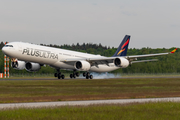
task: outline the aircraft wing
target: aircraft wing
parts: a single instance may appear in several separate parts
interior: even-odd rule
[[[69,59],[61,60],[61,62],[70,63],[79,61],[83,60],[81,61],[87,61],[91,63],[96,65],[101,64],[107,64],[108,66],[108,63],[113,63],[114,59],[118,57],[106,57],[100,56],[102,57],[88,58],[82,58],[78,59],[80,58],[76,59],[78,58],[73,59]],[[177,48],[172,51],[167,53],[148,54],[144,55],[140,55],[126,56],[122,56],[122,57],[127,59],[127,61],[128,59],[130,63],[134,63],[145,62],[153,61],[157,61],[157,59],[147,60],[143,60],[137,61],[138,58],[151,57],[155,56],[159,56],[166,55],[174,53],[177,49]]]
[[[164,55],[171,54],[171,52],[169,53],[164,53],[154,54],[150,54],[140,55],[126,56],[125,58],[129,59],[140,58],[149,57],[156,56],[160,56]]]
[[[143,60],[137,61],[133,61],[130,63],[134,63],[147,62],[158,61],[158,59],[152,59],[150,60]]]
[[[140,55],[126,56],[124,57],[130,61],[138,60],[136,59],[139,58],[150,57],[157,56],[168,55],[169,54],[176,53],[174,52],[178,49],[177,48],[172,51],[167,53],[163,53],[151,54]],[[144,61],[147,62],[147,60]],[[153,59],[152,61],[154,61]],[[135,62],[134,61],[134,63],[135,63]]]

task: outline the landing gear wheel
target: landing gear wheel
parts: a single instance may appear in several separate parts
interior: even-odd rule
[[[71,79],[74,78],[79,77],[79,73],[78,72],[77,73],[75,69],[71,75],[70,73],[70,77]]]
[[[64,79],[66,77],[63,75],[61,75],[61,78]]]
[[[76,71],[76,76],[79,77],[79,73],[77,72]]]
[[[76,78],[76,74],[73,74],[73,78]]]
[[[62,73],[61,75],[60,69],[56,69],[57,71],[57,73],[54,73],[54,77],[57,77],[59,79],[64,79],[65,77]]]
[[[88,72],[85,73],[84,71],[83,76],[87,78],[85,79],[93,79],[93,75],[89,75],[91,74]]]
[[[58,76],[57,73],[54,73],[54,77],[57,77]]]
[[[73,79],[71,78],[76,78],[76,75],[74,74],[70,74],[70,78]]]
[[[70,78],[72,79],[73,78],[73,74],[70,74]]]
[[[88,72],[87,71],[86,76],[90,76],[90,73]]]
[[[58,79],[61,79],[61,73],[56,74],[58,75]]]
[[[86,73],[84,71],[83,73],[83,77],[86,77]]]
[[[93,79],[93,75],[90,75],[89,78],[92,79]]]
[[[89,79],[89,77],[90,76],[86,75],[86,79]]]

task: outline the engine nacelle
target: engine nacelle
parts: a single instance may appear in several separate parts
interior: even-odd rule
[[[11,62],[11,67],[18,70],[23,70],[25,67],[25,62],[24,61],[16,60]]]
[[[30,72],[35,71],[41,70],[39,69],[41,68],[40,64],[31,62],[26,62],[25,67],[27,71],[32,71]]]
[[[86,61],[77,61],[74,65],[74,67],[78,70],[84,71],[88,71],[91,67],[90,63]]]
[[[127,59],[119,57],[120,58],[115,58],[114,60],[114,64],[118,67],[125,68],[129,66],[129,61]]]

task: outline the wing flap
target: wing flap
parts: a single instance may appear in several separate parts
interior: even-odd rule
[[[158,59],[152,59],[150,60],[145,60],[135,61],[130,62],[132,63],[136,63],[147,62],[158,61]]]
[[[160,56],[170,54],[172,53],[160,53],[158,54],[152,54],[140,55],[126,56],[125,58],[129,59],[138,58],[151,57],[156,56]]]

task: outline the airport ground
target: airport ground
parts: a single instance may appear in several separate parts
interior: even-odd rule
[[[105,105],[100,105],[80,106],[70,106],[56,107],[46,108],[48,107],[40,108],[28,108],[10,109],[0,110],[0,119],[5,120],[45,120],[43,119],[52,120],[176,120],[180,119],[180,115],[179,117],[180,111],[180,103],[168,102],[160,102],[158,103],[152,103],[136,104],[138,103],[131,104],[127,104],[123,105],[119,104]]]
[[[95,100],[110,99],[114,99],[149,98],[172,97],[180,97],[180,78],[177,74],[177,76],[163,76],[165,77],[159,76],[148,76],[142,77],[138,76],[134,77],[125,77],[110,79],[95,79],[91,80],[83,79],[69,79],[59,80],[55,78],[17,78],[12,78],[4,80],[0,80],[0,103],[10,103],[33,102],[40,102],[61,101],[65,101],[88,100]]]
[[[4,80],[0,80],[0,103],[10,103],[33,102],[62,101],[87,100],[117,99],[125,99],[148,98],[175,97],[180,97],[180,79],[179,75],[151,76],[141,76],[131,76],[129,77],[125,76],[120,78],[110,79],[95,79],[91,80],[81,79],[71,79],[59,80],[52,78],[30,78],[30,77],[22,79],[23,78],[12,78]],[[0,119],[8,120],[13,119],[51,119],[101,119],[153,119],[178,119],[180,111],[179,109],[180,103],[168,102],[160,102],[156,103],[146,103],[142,104],[134,103],[122,105],[118,104],[104,105],[76,106],[71,106],[43,108],[28,108],[10,109],[0,110]]]

